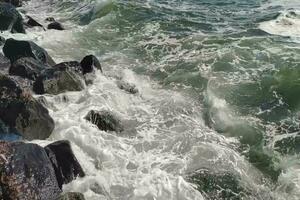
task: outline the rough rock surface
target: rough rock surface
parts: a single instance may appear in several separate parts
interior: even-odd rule
[[[85,200],[84,195],[80,193],[74,192],[71,192],[67,193],[58,198],[57,200]]]
[[[45,147],[45,149],[50,159],[52,164],[55,171],[56,177],[60,188],[62,188],[62,185],[70,182],[78,177],[84,177],[85,175],[84,171],[83,170],[72,151],[69,141],[64,140],[62,141],[58,141],[50,144]]]
[[[25,30],[23,26],[23,18],[13,5],[9,3],[6,3],[0,2],[0,30],[3,31],[9,30],[10,31],[13,33],[25,33]]]

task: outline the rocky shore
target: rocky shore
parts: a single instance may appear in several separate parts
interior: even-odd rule
[[[47,52],[47,51],[32,41],[25,41],[8,38],[1,38],[0,43],[3,53],[0,53],[0,174],[0,199],[11,200],[21,199],[26,200],[54,200],[58,199],[65,200],[81,200],[85,197],[79,193],[63,193],[62,186],[77,178],[84,177],[85,173],[80,164],[73,153],[71,144],[68,140],[57,141],[44,147],[31,143],[30,140],[42,140],[47,139],[55,128],[55,124],[46,107],[47,101],[41,96],[35,98],[34,96],[48,94],[55,95],[70,91],[80,91],[85,89],[86,85],[93,84],[93,78],[96,70],[103,71],[99,60],[93,55],[87,55],[80,61],[67,61],[60,63],[56,63]],[[27,29],[35,26],[42,27],[41,32],[49,29],[64,30],[64,26],[50,16],[44,21],[48,24],[46,28],[40,23],[31,17],[20,14],[16,8],[22,6],[22,0],[0,0],[0,30],[15,33],[21,33],[26,34]],[[113,114],[108,111],[99,111],[91,110],[84,118],[97,126],[101,130],[123,132],[122,122]],[[118,87],[130,93],[137,93],[136,87],[124,82],[119,82]]]

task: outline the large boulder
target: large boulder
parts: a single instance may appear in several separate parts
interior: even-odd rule
[[[22,6],[22,0],[0,0],[0,2],[4,2],[12,4],[13,6],[18,7]]]
[[[3,31],[9,30],[10,31],[14,33],[25,33],[25,30],[23,26],[23,18],[13,5],[9,3],[6,3],[0,2],[0,30]]]
[[[55,172],[45,150],[41,147],[35,144],[28,144],[21,142],[6,142],[2,141],[0,144],[0,184],[2,192],[2,198],[6,200],[14,200],[18,199],[27,200],[55,200],[61,195],[61,190],[58,185],[55,175]]]
[[[90,73],[94,71],[94,68],[99,69],[102,73],[102,67],[98,59],[93,55],[87,55],[89,56],[85,56],[82,60],[80,64],[81,65],[83,74]]]
[[[78,62],[64,62],[53,66],[53,68],[45,70],[43,72],[36,80],[33,85],[33,89],[35,93],[40,94],[48,93],[49,94],[57,94],[69,91],[80,91],[84,89],[85,88],[85,84],[82,75]]]
[[[100,130],[107,131],[114,131],[118,133],[122,132],[124,129],[120,119],[114,114],[108,111],[102,110],[104,111],[99,111],[91,110],[85,117],[85,119],[96,125]]]
[[[74,192],[71,192],[67,193],[58,198],[57,200],[85,200],[84,195],[80,193]]]
[[[54,60],[50,57],[46,50],[34,43],[35,42],[27,41],[15,40],[11,38],[7,39],[5,43],[3,48],[3,52],[6,57],[10,59],[11,63],[13,63],[20,58],[25,57],[31,57],[46,65],[52,66],[56,64],[55,63]]]
[[[21,135],[25,139],[31,140],[36,139],[45,139],[49,137],[52,132],[54,128],[54,121],[50,116],[47,109],[41,104],[31,96],[31,94],[27,91],[22,90],[20,86],[12,79],[0,74],[0,118],[8,127],[15,128]]]
[[[13,63],[9,69],[9,74],[12,75],[19,76],[23,78],[28,78],[26,79],[34,80],[41,74],[42,70],[46,69],[47,65],[46,67],[44,64],[37,60],[31,57],[23,57],[21,58],[20,58]]]
[[[46,146],[45,149],[49,157],[54,168],[59,187],[62,188],[62,185],[70,182],[78,177],[84,177],[85,175],[84,171],[83,170],[72,151],[69,141],[64,140],[62,141],[58,141],[53,143]]]

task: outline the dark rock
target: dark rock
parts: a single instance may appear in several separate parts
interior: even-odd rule
[[[74,192],[71,192],[67,193],[58,198],[57,200],[85,200],[84,195],[80,193]]]
[[[3,199],[8,200],[14,200],[18,199],[27,200],[55,200],[60,196],[61,192],[56,179],[54,170],[45,150],[41,147],[35,144],[28,144],[21,142],[15,142],[11,143],[2,141],[0,144],[0,155],[1,153],[0,162],[0,184],[2,191]]]
[[[135,85],[133,84],[128,83],[124,81],[118,81],[117,84],[119,88],[129,93],[134,94],[138,93],[139,92]]]
[[[213,172],[206,169],[202,169],[195,172],[188,177],[188,181],[191,182],[197,186],[197,190],[198,190],[204,195],[205,199],[241,199],[245,198],[246,194],[248,193],[247,190],[240,185],[240,178],[229,172]]]
[[[1,120],[0,121],[0,140],[11,141],[21,140],[23,138],[20,135],[20,134],[15,128],[9,127]]]
[[[28,22],[27,20],[26,25],[28,25],[30,27],[37,27],[35,26],[41,27],[45,30],[43,26],[44,25],[42,25],[34,19],[32,17],[28,16],[25,16],[28,18]]]
[[[101,130],[105,131],[109,131],[122,132],[124,129],[120,119],[119,119],[112,113],[108,111],[96,111],[92,110],[87,114],[88,115],[84,118],[94,124]]]
[[[15,61],[11,66],[9,70],[9,74],[12,75],[18,76],[32,80],[35,80],[41,73],[46,67],[46,66],[37,60],[31,57],[22,57]]]
[[[33,85],[33,89],[35,93],[40,94],[48,93],[49,94],[57,94],[69,91],[79,91],[83,90],[85,86],[80,67],[79,66],[78,62],[63,62],[52,67],[54,68],[44,70],[42,74],[37,78]]]
[[[72,151],[69,141],[64,140],[62,141],[58,141],[53,143],[46,146],[45,149],[49,158],[50,158],[52,164],[55,171],[55,172],[59,187],[62,188],[62,185],[70,182],[78,177],[84,177],[85,175],[84,171],[83,170]]]
[[[0,30],[3,31],[9,30],[14,33],[25,33],[25,30],[23,26],[23,21],[22,17],[15,7],[9,3],[1,3],[0,1]]]
[[[4,45],[4,44],[6,40],[4,37],[0,36],[0,46]]]
[[[48,110],[45,108],[37,101],[31,96],[30,92],[22,90],[20,86],[14,80],[3,75],[0,75],[0,118],[8,127],[15,128],[21,135],[25,139],[31,140],[36,139],[45,139],[49,137],[52,132],[54,128],[54,123],[53,119],[49,115]]]
[[[18,7],[22,6],[22,0],[0,0],[0,2],[4,2],[12,4],[13,6]]]
[[[93,72],[94,68],[99,69],[102,73],[102,67],[98,59],[93,55],[89,55],[85,57],[84,57],[80,64],[81,64],[82,69],[83,73],[84,74]]]
[[[31,57],[39,61],[44,64],[52,66],[56,64],[55,63],[54,61],[44,49],[33,42],[29,41],[25,41],[15,40],[11,38],[7,39],[3,48],[4,55],[8,58],[10,59],[11,63],[13,63],[20,58],[25,57]]]
[[[65,30],[63,26],[58,22],[54,21],[55,22],[50,23],[47,28],[50,29],[61,30]]]

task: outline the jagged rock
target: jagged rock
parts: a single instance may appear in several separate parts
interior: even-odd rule
[[[83,170],[72,151],[69,141],[63,140],[62,141],[58,141],[53,143],[46,146],[45,149],[49,158],[50,158],[52,164],[55,171],[55,172],[59,187],[62,188],[62,185],[70,182],[78,177],[84,177],[85,175],[84,171]]]
[[[54,170],[45,150],[37,144],[28,144],[21,142],[7,142],[1,141],[0,146],[0,184],[2,191],[3,199],[8,200],[14,200],[18,199],[27,200],[55,200],[60,196],[61,192],[56,179]]]
[[[0,0],[0,2],[4,2],[12,4],[13,6],[18,7],[22,6],[22,0]]]
[[[8,3],[4,3],[0,2],[0,30],[3,31],[9,30],[13,33],[25,33],[25,30],[23,26],[23,20],[21,15],[20,14],[12,4]]]
[[[56,64],[55,63],[54,60],[50,57],[46,50],[39,46],[33,42],[29,41],[15,40],[11,38],[7,39],[4,45],[3,50],[5,56],[10,59],[11,63],[13,63],[20,58],[25,57],[31,57],[46,65],[52,66]]]
[[[41,73],[46,67],[46,66],[37,60],[31,57],[24,57],[20,58],[13,63],[9,69],[9,74],[12,75],[19,76],[23,78],[26,78],[31,80],[35,80]]]
[[[118,87],[123,90],[129,93],[134,94],[138,93],[139,92],[135,85],[133,84],[128,83],[124,81],[118,81],[117,84]]]
[[[92,110],[86,115],[85,119],[96,125],[99,129],[105,131],[109,131],[122,132],[124,129],[120,119],[119,119],[112,113],[108,111],[98,111]]]
[[[59,22],[53,21],[53,22],[49,24],[47,28],[50,30],[50,29],[61,30],[66,30],[64,28]]]
[[[33,85],[33,89],[35,93],[40,94],[48,93],[49,94],[57,94],[69,91],[79,91],[83,90],[85,86],[80,67],[79,68],[78,62],[65,62],[55,65],[53,68],[44,70],[42,74],[37,78]]]
[[[102,73],[102,67],[98,59],[93,55],[89,55],[85,57],[84,57],[81,62],[81,64],[80,62],[82,68],[83,74],[89,73],[93,72],[94,68],[99,69]]]
[[[31,140],[36,139],[45,139],[49,137],[52,132],[54,128],[54,123],[53,119],[49,115],[48,110],[45,108],[37,101],[31,96],[30,92],[22,90],[20,86],[13,79],[0,74],[0,118],[8,127],[15,128],[21,135],[25,139]]]
[[[80,193],[74,192],[71,192],[67,193],[58,198],[57,200],[85,200],[84,195]]]
[[[44,25],[42,25],[34,19],[32,17],[28,16],[25,16],[29,19],[28,20],[26,23],[27,26],[32,27],[37,27],[35,26],[41,27],[45,30],[43,26]]]

